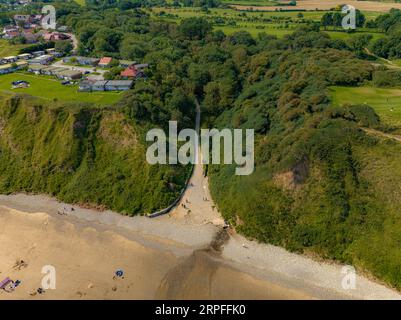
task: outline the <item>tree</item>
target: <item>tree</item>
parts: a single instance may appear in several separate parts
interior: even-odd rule
[[[194,17],[190,17],[192,18],[185,19],[180,23],[179,29],[180,33],[185,37],[191,40],[197,40],[204,39],[208,33],[210,33],[212,29],[211,25],[206,19],[202,18]]]
[[[64,54],[68,54],[73,50],[73,46],[71,42],[72,41],[66,40],[62,41],[60,41],[56,42],[55,47],[56,51],[60,52]]]
[[[325,30],[327,30],[327,26],[329,26],[333,25],[333,14],[330,12],[328,12],[324,14],[321,19],[321,23]]]

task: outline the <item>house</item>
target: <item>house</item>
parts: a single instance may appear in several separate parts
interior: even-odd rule
[[[7,40],[13,39],[22,35],[21,34],[18,30],[12,30],[10,31],[6,31],[3,37],[5,39],[9,39]]]
[[[42,70],[48,67],[45,66],[40,64],[29,64],[28,69],[28,71],[36,74],[41,74]]]
[[[0,68],[0,74],[5,74],[13,72],[13,68],[11,64],[7,64],[5,65],[1,65]]]
[[[133,82],[132,80],[123,80],[109,81],[105,80],[101,81],[97,81],[83,80],[79,85],[79,91],[83,92],[100,91],[125,91],[131,89]]]
[[[48,32],[50,33],[45,33],[43,37],[45,41],[54,41],[69,40],[71,37],[69,35],[58,32]]]
[[[92,88],[94,83],[93,81],[85,80],[83,81],[81,81],[79,85],[78,91],[83,92],[91,92],[92,90]]]
[[[3,30],[3,34],[4,33],[11,31],[17,31],[19,30],[16,26],[12,25],[6,25],[8,26],[4,26]]]
[[[41,34],[39,33],[34,33],[32,29],[27,29],[29,30],[23,30],[21,36],[25,38],[27,44],[28,43],[36,43],[39,39],[41,36]]]
[[[131,66],[136,64],[136,61],[124,60],[120,60],[119,62],[119,66],[125,68],[127,68]]]
[[[105,91],[124,91],[129,90],[132,88],[133,82],[132,80],[110,80],[112,81],[107,81],[107,83],[105,85]]]
[[[34,51],[36,52],[32,52],[32,55],[35,57],[37,57],[45,55],[45,51]]]
[[[17,70],[18,70],[28,67],[28,62],[26,61],[17,61],[15,64]]]
[[[98,66],[101,67],[106,68],[104,67],[109,67],[112,61],[112,58],[110,57],[104,57],[102,58],[101,58],[99,63]]]
[[[92,91],[105,91],[105,86],[108,81],[104,81],[104,80],[102,81],[97,81],[93,83],[92,87]]]
[[[27,53],[23,54],[21,54],[16,57],[20,60],[28,60],[32,58],[31,54]]]
[[[68,70],[60,72],[57,73],[57,77],[66,80],[74,80],[81,79],[82,77],[82,72],[73,70]]]
[[[23,61],[17,63],[2,65],[0,67],[0,74],[5,74],[14,72],[16,70],[24,68],[26,65],[27,67],[27,62]]]
[[[51,55],[43,55],[41,56],[40,56],[30,60],[29,61],[30,64],[39,64],[46,65],[53,61],[54,59],[55,58]]]
[[[65,57],[63,60],[64,63],[73,63],[75,62],[80,65],[92,66],[96,66],[99,62],[100,59],[96,58],[83,57],[79,56],[72,56],[68,57]]]
[[[125,70],[121,72],[121,77],[126,78],[134,78],[143,77],[144,75],[143,71],[137,69],[136,66],[132,65],[126,69]]]
[[[15,56],[8,56],[10,57],[6,57],[2,58],[3,61],[7,63],[12,63],[17,61],[19,59]]]
[[[18,25],[18,22],[26,23],[30,22],[31,16],[29,15],[23,15],[18,14],[14,15],[14,20]]]
[[[60,68],[56,67],[48,66],[50,67],[46,67],[40,70],[42,71],[39,73],[46,75],[54,75],[54,72],[58,69]]]

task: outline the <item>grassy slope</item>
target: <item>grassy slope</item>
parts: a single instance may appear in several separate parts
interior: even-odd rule
[[[102,92],[88,93],[78,92],[77,86],[64,86],[58,81],[51,77],[39,76],[21,73],[12,73],[14,74],[0,75],[0,93],[4,96],[11,95],[18,93],[28,94],[37,97],[50,101],[56,99],[60,101],[94,103],[105,105],[113,104],[121,98],[122,93],[116,92]],[[11,83],[17,80],[24,80],[30,82],[30,87],[21,89],[11,89]]]
[[[21,49],[28,46],[29,45],[10,45],[8,41],[3,39],[0,39],[0,57],[3,57],[17,55]]]
[[[147,213],[166,207],[176,198],[184,183],[187,174],[185,168],[164,166],[149,166],[145,158],[146,150],[141,127],[130,122],[122,111],[109,108],[93,109],[84,106],[72,108],[61,106],[49,106],[33,98],[14,98],[1,101],[0,112],[0,129],[2,133],[0,139],[0,193],[21,192],[46,193],[70,203],[87,203],[115,210],[126,214]]]
[[[395,89],[389,89],[370,87],[332,87],[330,90],[331,97],[334,105],[339,106],[346,104],[367,104],[374,108],[375,110],[385,123],[395,126],[401,127],[401,89],[393,88]]]

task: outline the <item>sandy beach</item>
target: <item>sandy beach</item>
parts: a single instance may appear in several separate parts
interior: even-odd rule
[[[343,288],[343,265],[318,262],[304,256],[288,252],[281,248],[248,240],[237,234],[231,228],[225,229],[225,224],[210,195],[208,178],[204,176],[202,165],[195,165],[193,175],[181,201],[169,214],[152,219],[144,216],[128,217],[109,211],[101,212],[63,203],[43,195],[0,195],[0,281],[8,277],[22,282],[13,292],[0,291],[0,299],[401,299],[399,293],[360,275],[356,275],[354,289]],[[51,265],[56,270],[56,288],[47,290],[43,294],[37,291],[42,285],[42,267]],[[115,277],[116,270],[123,270],[124,277]],[[198,107],[197,128],[199,129],[200,112]]]
[[[65,204],[44,196],[20,195],[0,196],[0,277],[21,281],[21,285],[12,293],[0,292],[0,299],[247,299],[400,299],[399,293],[358,275],[355,290],[344,290],[341,285],[342,277],[342,266],[333,264],[317,262],[303,256],[287,252],[280,248],[247,240],[232,231],[228,233],[221,228],[222,218],[218,219],[218,211],[206,207],[213,204],[208,198],[207,179],[195,172],[193,181],[198,182],[184,198],[185,208],[181,205],[169,215],[154,219],[143,217],[128,218],[112,212],[99,212]],[[56,290],[46,290],[43,294],[35,293],[45,275],[40,272],[45,264],[56,268]],[[115,270],[124,270],[124,279],[114,277]],[[22,260],[27,264],[23,266],[16,264]],[[203,206],[197,207],[197,201],[201,201]],[[208,213],[201,218],[205,209]]]
[[[82,219],[75,216],[52,214],[46,212],[32,213],[36,201],[47,204],[50,212],[58,202],[41,196],[18,195],[9,197],[6,202],[2,196],[2,203],[7,202],[8,206],[0,206],[0,276],[22,281],[21,285],[12,293],[0,292],[0,299],[191,299],[305,299],[312,298],[299,291],[286,288],[251,276],[231,266],[209,247],[208,243],[213,241],[215,227],[208,225],[202,226],[202,237],[197,237],[192,232],[188,232],[186,224],[174,224],[175,232],[169,238],[167,229],[172,226],[162,227],[166,238],[159,238],[156,234],[160,224],[147,218],[139,218],[143,232],[132,232],[129,228]],[[56,270],[56,290],[46,290],[43,294],[35,293],[44,276],[41,272],[44,265],[54,266]],[[77,208],[78,214],[91,214],[104,215],[93,211]],[[114,272],[119,269],[124,270],[124,279],[114,277]],[[23,260],[27,265],[17,268],[16,262]],[[9,208],[11,207],[25,207],[26,212]]]

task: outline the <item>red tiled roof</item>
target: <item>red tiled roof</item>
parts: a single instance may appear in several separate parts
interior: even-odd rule
[[[105,57],[101,58],[101,59],[99,63],[101,65],[107,65],[111,63],[112,59],[111,57]]]
[[[131,66],[129,67],[123,71],[121,72],[121,76],[124,77],[136,77],[138,73],[138,70],[134,67],[136,66]]]

